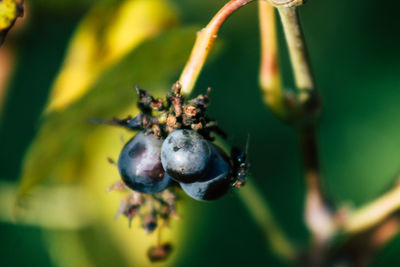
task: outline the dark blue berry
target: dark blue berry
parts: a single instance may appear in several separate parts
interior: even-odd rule
[[[118,168],[123,181],[131,189],[138,192],[151,194],[160,192],[167,188],[170,182],[170,176],[166,174],[161,164],[160,155],[162,140],[157,139],[152,135],[146,135],[142,132],[140,132],[126,143],[119,156],[118,163]]]
[[[176,181],[188,183],[199,180],[207,173],[211,154],[211,149],[209,143],[200,135],[196,131],[183,129],[184,130],[174,130],[165,140],[161,149],[161,162],[166,172]]]
[[[232,170],[227,155],[218,147],[210,143],[210,147],[212,148],[212,153],[211,158],[209,164],[209,169],[205,176],[199,181],[191,183],[180,183],[182,189],[191,197],[197,200],[203,201],[214,200],[222,196],[227,192],[231,185],[231,174]]]

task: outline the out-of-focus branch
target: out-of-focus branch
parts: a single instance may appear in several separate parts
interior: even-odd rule
[[[296,257],[296,249],[286,236],[275,219],[271,213],[270,208],[265,200],[262,196],[262,193],[258,191],[257,187],[252,183],[253,178],[250,178],[244,187],[240,189],[239,193],[239,197],[246,207],[250,214],[258,225],[262,230],[272,250],[282,259],[288,261],[294,261]]]
[[[393,189],[389,191],[380,197],[367,204],[349,215],[345,221],[341,225],[341,230],[347,233],[354,234],[365,230],[374,226],[378,224],[400,209],[400,185],[396,185]]]
[[[264,92],[264,100],[272,111],[279,117],[282,119],[286,119],[288,114],[286,107],[284,96],[284,92],[282,90],[278,58],[277,43],[276,28],[274,8],[268,3],[266,1],[260,0],[259,3],[259,18],[260,26],[261,48],[261,60],[259,81],[263,92]]]
[[[317,137],[315,123],[316,118],[320,108],[320,101],[319,96],[315,87],[314,78],[312,74],[310,61],[308,57],[307,50],[300,22],[297,11],[297,7],[279,7],[278,9],[282,23],[287,43],[297,91],[296,100],[298,108],[297,121],[295,122],[299,127],[299,132],[301,140],[301,147],[304,165],[306,187],[305,216],[306,224],[313,234],[314,240],[318,243],[322,243],[330,238],[334,232],[335,228],[333,213],[330,209],[329,205],[324,196],[320,180],[321,179],[317,143]]]
[[[193,89],[199,75],[202,69],[206,59],[218,35],[219,30],[222,25],[228,17],[238,9],[243,6],[254,0],[231,0],[217,13],[205,28],[198,32],[197,38],[189,59],[179,79],[179,81],[182,87],[182,94],[189,94]]]
[[[394,238],[399,231],[400,225],[400,215],[397,213],[387,217],[387,218],[371,228],[365,231],[355,233],[351,236],[342,244],[337,248],[333,248],[329,253],[329,255],[326,259],[325,265],[330,266],[335,266],[339,264],[342,266],[367,266],[379,250]]]
[[[314,235],[314,237],[318,243],[328,240],[333,234],[335,230],[335,222],[333,216],[333,212],[324,196],[321,183],[319,158],[318,157],[318,152],[316,132],[315,126],[310,125],[301,129],[300,131],[301,145],[301,149],[304,165],[306,188],[305,211],[305,219],[308,227]]]
[[[305,261],[311,266],[345,264],[342,266],[365,266],[376,252],[379,249],[398,233],[400,226],[400,215],[396,212],[400,211],[400,184],[386,194],[347,216],[342,216],[341,211],[336,211],[328,203],[321,184],[321,173],[318,153],[316,127],[316,120],[319,114],[321,103],[319,94],[315,86],[315,82],[296,6],[303,4],[303,0],[268,0],[272,5],[277,7],[282,23],[287,43],[297,91],[292,101],[293,105],[288,106],[289,111],[295,115],[292,121],[298,128],[301,141],[301,148],[304,164],[306,188],[305,213],[306,224],[312,233],[314,243],[305,256]],[[349,239],[340,248],[338,253],[331,254],[329,250],[331,238],[338,232],[349,235]],[[340,262],[336,262],[338,254]]]

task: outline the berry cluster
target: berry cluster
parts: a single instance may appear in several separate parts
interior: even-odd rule
[[[248,165],[246,159],[246,154],[237,148],[232,148],[230,157],[219,147],[213,141],[212,132],[226,138],[226,134],[205,114],[209,101],[209,89],[205,95],[200,95],[185,102],[179,83],[175,83],[165,101],[154,97],[148,92],[137,87],[139,113],[134,117],[128,117],[124,119],[115,118],[111,120],[95,120],[95,122],[124,127],[139,132],[124,145],[116,164],[122,180],[108,189],[124,190],[128,188],[132,190],[128,196],[121,204],[117,215],[123,214],[128,217],[130,223],[134,216],[140,216],[143,228],[149,233],[153,232],[157,227],[159,218],[167,225],[171,217],[177,217],[176,211],[177,191],[178,186],[189,196],[197,200],[206,201],[218,199],[225,194],[231,186],[240,187],[244,184],[247,174]],[[150,258],[155,260],[170,251],[170,245],[160,244],[149,251]]]
[[[166,101],[150,95],[148,91],[136,88],[139,97],[138,106],[141,112],[137,116],[121,119],[104,120],[100,122],[124,127],[133,130],[140,130],[137,134],[126,143],[120,154],[118,161],[118,168],[124,184],[134,191],[147,194],[152,194],[161,192],[170,186],[179,183],[182,189],[192,198],[204,201],[217,199],[225,194],[231,185],[239,187],[244,184],[247,174],[248,165],[246,161],[246,154],[236,148],[232,149],[230,158],[218,145],[212,143],[213,139],[210,133],[214,132],[226,138],[226,134],[217,126],[216,122],[205,115],[206,109],[209,103],[209,91],[204,95],[200,95],[186,102],[180,91],[181,89],[179,83],[175,83],[171,93],[167,94]]]

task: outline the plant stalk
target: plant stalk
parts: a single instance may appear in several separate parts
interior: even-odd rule
[[[228,17],[241,7],[255,0],[231,0],[217,13],[205,28],[198,32],[196,41],[191,53],[190,57],[186,64],[182,73],[179,79],[182,89],[182,93],[187,95],[191,93],[198,78],[202,69],[206,59],[216,39],[217,39],[219,30]]]
[[[279,7],[278,10],[282,23],[285,35],[296,85],[298,93],[297,100],[301,109],[299,121],[300,126],[299,131],[304,166],[306,187],[305,214],[305,220],[308,227],[313,234],[314,241],[321,244],[331,237],[335,229],[333,214],[324,196],[321,184],[321,174],[317,143],[317,138],[315,122],[316,113],[319,111],[320,101],[315,85],[313,74],[311,70],[311,64],[309,59],[304,37],[297,11],[297,7]]]
[[[259,16],[260,28],[261,50],[261,59],[259,81],[262,90],[264,94],[264,100],[272,111],[279,117],[282,119],[286,119],[288,114],[285,103],[284,94],[281,82],[278,57],[276,28],[274,7],[267,2],[262,0],[259,0]]]
[[[333,212],[326,199],[323,192],[321,182],[320,166],[315,125],[303,126],[299,131],[301,143],[301,150],[303,161],[305,176],[306,189],[305,210],[305,218],[306,224],[312,233],[315,241],[320,244],[324,243],[333,235],[336,228],[333,216]]]
[[[295,248],[282,230],[272,214],[267,202],[263,199],[262,194],[252,182],[253,179],[250,179],[243,188],[241,188],[238,195],[241,200],[248,210],[253,219],[256,223],[261,229],[265,236],[272,250],[278,256],[283,260],[292,262],[295,261],[297,255],[296,248]]]
[[[400,185],[396,185],[395,187],[388,192],[357,210],[349,215],[348,217],[341,226],[341,230],[346,233],[355,234],[369,229],[375,226],[383,221],[388,218],[400,209]]]
[[[289,51],[291,63],[293,68],[293,72],[297,89],[302,93],[304,92],[307,93],[310,91],[315,91],[314,78],[312,74],[310,61],[309,59],[307,50],[296,6],[289,8],[278,8],[284,31]]]

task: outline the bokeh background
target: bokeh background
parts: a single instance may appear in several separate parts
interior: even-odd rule
[[[0,266],[146,266],[150,264],[145,255],[146,248],[154,242],[154,237],[145,235],[135,224],[130,230],[124,217],[114,221],[113,212],[117,209],[121,196],[117,193],[107,193],[104,188],[118,179],[117,171],[105,161],[107,156],[116,158],[121,147],[120,134],[128,138],[132,134],[120,129],[111,129],[85,124],[88,118],[135,113],[135,96],[132,86],[137,84],[160,95],[177,79],[194,41],[196,31],[210,19],[226,1],[210,0],[52,1],[26,0],[26,14],[11,31],[5,43],[0,49],[0,194]],[[318,130],[324,185],[329,196],[337,203],[356,207],[371,200],[389,187],[400,173],[400,37],[398,33],[400,3],[381,3],[377,1],[310,1],[299,10],[318,86],[323,97],[324,107]],[[256,3],[251,3],[232,16],[221,30],[220,41],[196,86],[197,94],[212,86],[212,104],[208,111],[229,134],[231,143],[244,147],[248,134],[250,138],[249,156],[253,181],[268,202],[278,222],[292,240],[305,246],[310,240],[302,218],[304,189],[297,137],[293,130],[275,118],[262,101],[258,83],[259,41]],[[165,238],[173,242],[175,249],[168,261],[156,265],[181,266],[287,266],[274,255],[260,229],[234,191],[213,203],[202,203],[186,198],[179,207],[182,219],[173,223]],[[396,237],[382,249],[372,262],[372,266],[399,266],[400,237]],[[282,32],[279,28],[280,56],[285,87],[294,87]],[[14,212],[15,195],[20,185],[25,190],[27,210],[21,215]]]

